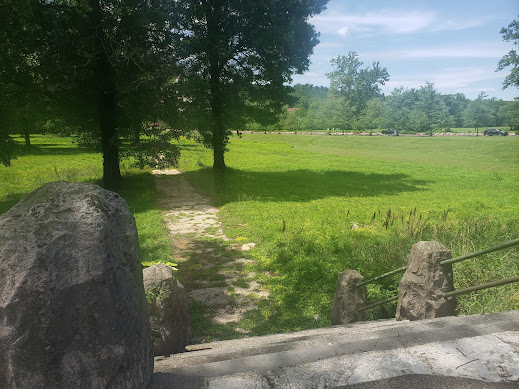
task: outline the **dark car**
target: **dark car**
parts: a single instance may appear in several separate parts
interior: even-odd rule
[[[389,130],[384,130],[383,129],[382,134],[387,135],[391,135],[398,136],[399,134],[397,130],[395,129],[387,129]]]
[[[483,135],[490,136],[507,136],[508,134],[508,132],[494,128],[488,128],[490,129],[486,129],[483,133]]]

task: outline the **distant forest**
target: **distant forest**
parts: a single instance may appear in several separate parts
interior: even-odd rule
[[[519,101],[506,101],[494,98],[489,98],[485,92],[481,92],[476,99],[470,100],[463,93],[451,94],[442,94],[437,91],[432,83],[427,82],[418,89],[396,88],[388,95],[377,92],[364,101],[358,101],[354,98],[355,92],[343,93],[337,88],[298,84],[294,86],[290,101],[277,123],[266,127],[262,126],[257,123],[249,123],[247,130],[256,130],[275,131],[279,130],[300,131],[326,131],[331,130],[368,132],[373,130],[394,128],[402,132],[427,132],[444,131],[449,132],[451,128],[473,128],[477,130],[482,127],[508,127],[512,130],[519,131]]]

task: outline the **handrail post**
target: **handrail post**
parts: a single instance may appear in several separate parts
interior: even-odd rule
[[[345,270],[339,274],[332,306],[331,325],[345,324],[357,321],[365,320],[365,316],[364,312],[359,309],[364,306],[366,301],[366,291],[364,286],[357,287],[357,284],[363,281],[363,277],[355,270]]]
[[[399,292],[399,300],[396,315],[396,320],[419,320],[438,317],[455,315],[456,301],[455,297],[443,297],[445,293],[453,290],[452,264],[442,265],[439,263],[451,257],[451,252],[443,245],[435,241],[421,241],[412,246],[406,271],[400,283]]]

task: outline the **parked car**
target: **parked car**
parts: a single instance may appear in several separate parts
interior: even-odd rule
[[[383,129],[382,134],[387,135],[391,135],[398,136],[399,134],[397,130],[395,129],[387,129],[389,130],[384,130]]]
[[[485,130],[484,129],[483,135],[490,136],[506,136],[508,135],[508,131],[505,131],[494,128],[490,128]]]

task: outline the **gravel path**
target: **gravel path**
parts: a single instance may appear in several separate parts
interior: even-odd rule
[[[268,298],[268,294],[254,278],[254,273],[248,272],[246,266],[253,261],[247,258],[246,252],[255,245],[252,243],[239,243],[228,238],[225,234],[218,218],[219,209],[211,205],[208,199],[199,195],[178,170],[174,169],[153,171],[159,206],[164,210],[163,216],[170,233],[171,242],[174,249],[174,262],[178,263],[178,278],[192,299],[204,306],[204,316],[217,326],[225,326],[225,332],[245,336],[249,332],[240,326],[240,322],[248,313],[257,309],[257,300]],[[211,333],[194,335],[193,343],[203,342],[208,335],[211,340],[218,340],[221,331]]]

